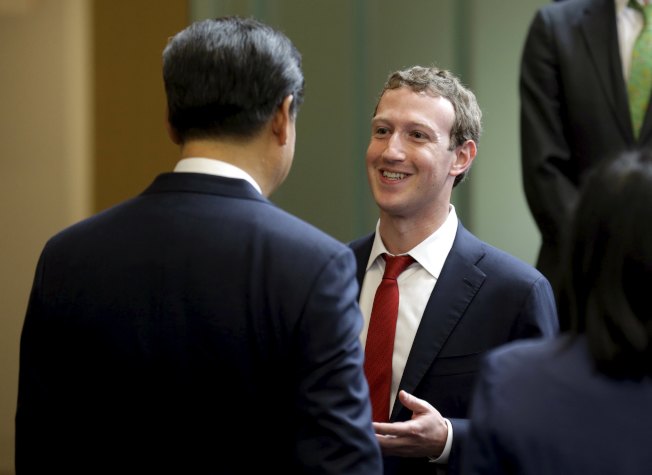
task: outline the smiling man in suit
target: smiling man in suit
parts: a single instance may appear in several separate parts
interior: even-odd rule
[[[173,37],[163,51],[163,74],[167,98],[170,136],[180,147],[181,159],[173,172],[160,174],[142,194],[69,228],[50,239],[40,256],[22,335],[16,433],[16,473],[80,473],[234,474],[238,473],[379,474],[383,466],[373,430],[359,337],[362,321],[357,301],[354,255],[348,247],[273,205],[267,198],[286,178],[294,155],[295,119],[305,88],[299,53],[285,35],[255,20],[232,17],[196,22]]]
[[[374,426],[385,457],[385,474],[426,474],[435,471],[456,473],[459,468],[460,448],[466,435],[468,407],[481,356],[491,349],[512,340],[529,337],[553,336],[558,328],[554,297],[549,282],[533,267],[479,240],[462,226],[450,201],[453,187],[464,179],[475,157],[481,132],[481,112],[474,96],[453,74],[445,70],[417,66],[389,75],[373,116],[366,162],[371,191],[380,211],[376,232],[351,243],[358,261],[358,278],[361,283],[360,305],[366,320],[362,335],[366,353],[365,370],[369,381],[374,411]],[[385,284],[379,285],[393,256],[408,256],[411,263],[396,279],[399,294],[394,338],[381,346],[391,348],[383,377],[379,376],[376,355],[377,335],[388,333],[374,330],[377,311],[380,290]]]

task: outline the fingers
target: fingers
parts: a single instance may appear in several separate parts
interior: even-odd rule
[[[384,436],[402,436],[406,435],[410,433],[410,429],[409,422],[380,423],[374,422],[373,424],[374,430],[377,435]]]
[[[374,428],[376,431],[376,438],[384,455],[389,455],[407,457],[418,457],[435,455],[440,454],[446,441],[446,434],[438,434],[432,431],[433,425],[432,417],[428,416],[419,420],[415,419],[403,422],[387,423],[374,423]],[[439,439],[444,436],[443,441]]]
[[[410,394],[403,390],[399,391],[399,399],[402,404],[408,409],[415,413],[429,412],[434,409],[427,401],[420,399]]]
[[[373,426],[382,451],[384,455],[394,455],[406,457],[437,456],[443,451],[448,435],[448,428],[445,420],[437,410],[428,402],[401,390],[398,396],[402,404],[413,413],[411,420],[388,423],[373,422]]]

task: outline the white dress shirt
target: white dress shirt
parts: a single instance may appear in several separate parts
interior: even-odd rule
[[[243,179],[250,183],[258,192],[262,194],[261,188],[255,180],[245,171],[229,163],[214,159],[197,157],[181,159],[174,168],[174,172],[197,173],[202,173],[215,175],[230,178]]]
[[[630,73],[632,52],[634,44],[644,25],[644,21],[642,13],[636,9],[628,6],[630,0],[615,0],[616,20],[618,33],[620,54],[622,65],[623,77],[627,83]],[[646,3],[642,0],[636,0],[641,4]]]
[[[450,209],[447,219],[436,231],[407,253],[415,260],[397,279],[399,291],[399,306],[392,363],[392,374],[390,410],[393,406],[409,353],[426,306],[455,239],[458,222],[454,206],[450,204]],[[385,267],[385,262],[381,255],[388,252],[380,236],[378,223],[376,227],[376,233],[367,265],[365,276],[361,287],[360,306],[364,319],[364,324],[361,335],[361,342],[365,344],[375,292],[382,279]],[[446,419],[449,435],[443,454],[435,461],[444,463],[447,459],[452,441],[452,427]]]

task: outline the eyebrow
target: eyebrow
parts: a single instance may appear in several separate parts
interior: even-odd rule
[[[412,129],[412,128],[425,129],[428,133],[437,137],[437,138],[441,135],[435,131],[437,130],[432,126],[424,122],[416,121],[409,121],[403,124],[405,128]],[[371,121],[371,125],[376,125],[386,123],[394,124],[392,120],[385,118],[381,116],[375,116]]]

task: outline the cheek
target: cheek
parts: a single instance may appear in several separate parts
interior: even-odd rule
[[[372,141],[369,145],[366,152],[365,158],[366,164],[370,165],[376,161],[380,156],[382,150],[380,146]]]
[[[371,146],[367,150],[365,157],[365,166],[367,178],[370,186],[373,190],[374,184],[374,179],[376,172],[376,164],[379,156],[374,153]]]
[[[369,152],[372,152],[368,149],[365,156],[365,163],[367,166],[371,166],[373,164],[374,160],[372,153]]]

